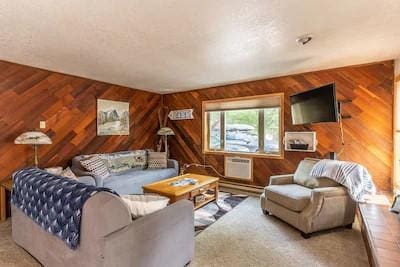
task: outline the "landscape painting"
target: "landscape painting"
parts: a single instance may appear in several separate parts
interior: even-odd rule
[[[101,136],[108,135],[129,135],[129,102],[111,101],[112,100],[97,99],[97,135]]]

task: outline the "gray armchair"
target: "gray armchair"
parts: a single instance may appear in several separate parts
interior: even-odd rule
[[[269,185],[265,187],[264,192],[261,197],[261,207],[265,214],[272,214],[290,224],[301,231],[303,238],[309,238],[311,233],[336,227],[343,226],[351,228],[355,214],[355,203],[348,194],[346,189],[334,181],[324,177],[315,178],[310,176],[311,169],[318,160],[314,159],[306,158],[299,165],[295,173],[287,175],[271,176]]]

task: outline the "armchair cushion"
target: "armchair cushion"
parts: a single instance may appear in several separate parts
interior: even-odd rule
[[[265,194],[266,198],[272,201],[293,211],[297,212],[301,212],[304,208],[308,206],[311,198],[312,190],[306,187],[295,184],[287,184],[285,185],[270,185],[265,188]]]
[[[313,167],[319,160],[319,159],[306,158],[299,163],[298,168],[297,168],[293,178],[294,182],[297,184],[310,188],[333,187],[338,186],[340,185],[333,180],[325,177],[312,177],[310,174]]]

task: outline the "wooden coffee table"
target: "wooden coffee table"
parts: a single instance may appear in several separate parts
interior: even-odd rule
[[[188,173],[183,175],[171,178],[154,183],[143,186],[144,193],[154,193],[170,198],[170,203],[173,203],[179,200],[185,199],[193,201],[195,209],[197,209],[212,201],[216,200],[218,197],[218,184],[219,178],[215,177]],[[198,183],[194,185],[178,186],[172,186],[171,183],[185,178],[191,178],[196,179]]]

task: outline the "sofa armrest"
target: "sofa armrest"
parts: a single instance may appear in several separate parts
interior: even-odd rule
[[[185,200],[181,200],[163,209],[135,220],[128,226],[105,237],[105,266],[112,265],[118,262],[120,266],[183,266],[193,259],[194,253],[194,217],[193,204],[189,201]]]
[[[288,174],[286,175],[280,175],[270,176],[269,185],[280,185],[289,184],[293,184],[294,182],[293,177],[295,176],[292,174]]]
[[[89,176],[92,177],[93,180],[94,178],[95,184],[98,187],[103,187],[104,181],[105,178],[99,176],[87,171],[79,169],[71,168],[75,175],[79,177],[85,177]],[[85,181],[87,181],[87,178],[85,178]]]
[[[78,179],[78,181],[87,185],[91,185],[96,186],[96,182],[94,178],[91,176],[80,176],[76,178]]]
[[[179,164],[177,160],[172,159],[168,159],[167,162],[167,168],[174,168],[177,172],[178,174],[179,172]]]
[[[83,167],[80,162],[80,159],[83,157],[81,156],[77,156],[72,159],[72,163],[71,168],[72,172],[77,176],[88,176],[93,177],[93,178],[95,181],[95,185],[99,187],[103,187],[104,182],[104,178],[103,178],[92,173],[83,168]],[[86,177],[84,181],[88,181]]]

